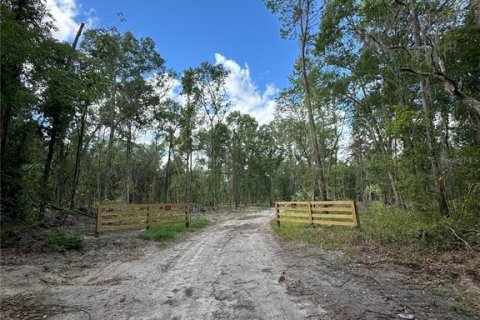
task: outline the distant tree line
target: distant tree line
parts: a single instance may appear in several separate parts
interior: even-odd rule
[[[480,36],[477,1],[357,1],[335,0],[322,3],[312,0],[272,0],[265,3],[283,21],[282,35],[300,41],[300,53],[290,78],[291,85],[279,94],[275,121],[261,126],[252,116],[232,110],[225,84],[229,72],[222,66],[206,62],[178,73],[168,68],[151,37],[139,38],[130,32],[123,33],[114,28],[80,30],[74,43],[60,42],[52,37],[53,28],[43,1],[25,1],[1,0],[1,200],[2,222],[44,219],[51,212],[95,207],[99,203],[114,201],[141,203],[170,202],[195,202],[209,206],[272,205],[275,200],[352,199],[365,203],[373,199],[407,210],[435,211],[447,217],[454,211],[480,212]],[[176,80],[182,89],[175,99],[171,94]],[[138,142],[148,132],[148,141]]]

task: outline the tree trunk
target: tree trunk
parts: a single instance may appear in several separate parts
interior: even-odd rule
[[[308,31],[310,27],[309,22],[310,17],[309,16],[311,2],[307,0],[305,9],[301,8],[302,12],[299,17],[300,19],[300,25],[301,33],[300,38],[301,52],[300,56],[301,70],[305,95],[304,103],[307,108],[309,125],[310,137],[313,154],[314,176],[317,177],[320,194],[320,200],[326,200],[328,198],[322,158],[320,151],[318,140],[316,132],[316,127],[313,112],[313,107],[311,101],[311,94],[306,63],[306,55],[308,36]]]
[[[210,192],[212,197],[211,200],[211,205],[214,210],[216,206],[216,179],[214,167],[215,163],[214,148],[214,138],[215,140],[214,132],[213,123],[211,120],[210,125],[211,130],[210,145],[211,158],[210,161],[210,176],[211,174]]]
[[[131,121],[128,121],[127,128],[128,126],[127,139],[127,152],[126,157],[127,155],[126,168],[126,189],[125,194],[126,204],[130,203],[131,199],[130,195],[131,189],[131,164],[132,142],[132,126]]]
[[[173,148],[173,131],[169,131],[169,140],[168,155],[165,172],[164,196],[164,202],[166,203],[170,201],[169,192],[170,172],[171,157],[171,153]]]
[[[107,162],[105,170],[104,179],[103,184],[104,182],[103,191],[103,196],[104,200],[108,200],[110,190],[111,176],[111,170],[113,158],[113,150],[114,136],[116,128],[112,121],[112,123],[110,128],[109,139],[106,152],[107,152]]]
[[[86,111],[87,107],[86,106],[82,113],[80,127],[78,134],[78,138],[76,150],[75,161],[74,173],[73,177],[71,193],[70,198],[70,209],[73,210],[75,205],[75,201],[76,191],[79,179],[80,171],[81,155],[83,151],[83,143],[85,127],[86,115]]]
[[[440,213],[445,216],[449,214],[449,208],[445,193],[445,187],[439,164],[435,145],[436,143],[432,119],[433,117],[431,109],[431,102],[430,81],[427,76],[420,81],[420,86],[422,105],[427,123],[427,144],[429,152],[429,157],[431,164],[432,172],[435,182],[436,195]],[[420,46],[427,43],[426,39],[422,38],[420,23],[416,9],[416,0],[411,0],[411,4],[412,26],[415,45]],[[426,54],[425,55],[428,62],[430,57]]]
[[[0,126],[1,146],[0,150],[1,154],[1,161],[2,171],[4,170],[5,156],[5,148],[7,144],[7,141],[8,131],[12,115],[11,112],[11,106],[8,102],[6,103],[2,103],[2,107],[0,111]]]
[[[425,114],[427,122],[427,142],[429,153],[429,158],[431,163],[433,178],[434,176],[437,201],[439,206],[440,213],[445,216],[449,216],[449,209],[448,204],[445,193],[445,187],[443,177],[440,170],[438,160],[435,142],[434,130],[432,120],[430,105],[431,100],[430,95],[430,86],[428,78],[424,78],[420,83],[420,87],[422,98],[422,104],[423,110]]]
[[[188,141],[186,158],[185,175],[184,200],[186,204],[190,202],[190,189],[191,175],[189,163],[190,161],[190,155],[192,151],[192,140],[190,128],[190,122],[191,120],[189,118],[189,122],[187,130],[187,137]]]
[[[237,162],[238,160],[237,139],[236,133],[234,129],[233,131],[233,137],[232,158],[232,200],[235,208],[238,208],[239,204],[238,189],[238,171],[237,173],[238,166]]]
[[[42,193],[41,202],[39,210],[39,220],[43,220],[45,212],[48,193],[49,192],[48,183],[54,151],[55,143],[56,145],[57,136],[58,132],[57,131],[57,126],[54,120],[51,132],[46,161],[45,162],[43,174],[40,183],[42,189]]]

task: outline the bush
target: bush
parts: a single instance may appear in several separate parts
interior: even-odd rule
[[[52,248],[58,251],[77,250],[81,249],[83,246],[83,240],[80,235],[76,234],[68,234],[61,230],[55,229],[51,229],[53,230],[48,230],[43,233],[46,237],[47,244]]]
[[[391,208],[385,208],[376,202],[367,208],[360,209],[360,222],[361,226],[359,230],[336,226],[317,226],[313,228],[305,224],[285,223],[278,229],[272,221],[272,226],[276,233],[288,240],[300,241],[330,247],[334,244],[340,245],[344,244],[353,245],[368,242],[374,242],[384,245],[399,245],[416,250],[417,249],[442,250],[463,249],[467,247],[465,241],[473,248],[480,247],[480,216],[465,213],[459,214],[454,213],[449,217],[443,217],[437,214],[415,211],[407,211]]]

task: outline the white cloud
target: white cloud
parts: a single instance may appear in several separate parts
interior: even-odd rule
[[[239,111],[244,114],[248,114],[255,118],[259,124],[266,124],[273,120],[276,106],[275,98],[280,90],[273,84],[268,84],[262,93],[251,78],[248,65],[242,68],[236,61],[227,59],[222,55],[216,52],[215,57],[215,64],[221,64],[230,72],[226,80],[226,90],[228,98],[231,103],[231,111]],[[151,76],[147,80],[151,85],[156,82],[163,83],[163,86],[156,86],[160,89],[157,93],[163,100],[167,98],[173,99],[181,104],[185,103],[184,97],[181,94],[181,82],[177,79],[166,73],[161,75]],[[153,139],[153,133],[148,130],[144,132],[140,132],[136,139],[136,143],[150,143]]]
[[[82,12],[81,7],[77,2],[77,0],[46,0],[46,6],[51,15],[57,30],[53,30],[52,35],[60,41],[66,41],[74,38],[81,22],[85,22],[86,27],[90,27],[95,23],[97,19],[93,17],[94,11],[90,10],[87,12]],[[82,21],[77,21],[80,14],[84,15],[85,19]]]
[[[215,64],[222,64],[230,73],[226,80],[226,86],[227,94],[232,104],[232,111],[239,111],[243,113],[249,114],[255,118],[261,124],[265,124],[273,120],[276,102],[275,97],[280,90],[273,84],[268,84],[263,92],[260,91],[250,76],[250,70],[247,64],[242,68],[236,61],[228,59],[219,53],[215,53]]]

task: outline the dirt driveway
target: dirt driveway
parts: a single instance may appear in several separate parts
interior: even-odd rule
[[[324,251],[305,246],[286,244],[275,236],[269,228],[272,211],[262,211],[218,223],[192,234],[182,241],[162,249],[153,243],[126,251],[121,255],[109,255],[105,248],[87,253],[83,259],[72,258],[71,266],[67,263],[61,269],[56,261],[43,260],[39,263],[22,262],[2,265],[2,316],[14,319],[245,319],[396,319],[400,313],[415,315],[415,319],[473,319],[469,316],[451,313],[449,295],[442,295],[440,289],[411,282],[399,267],[386,265],[370,268],[349,263],[340,253]],[[98,256],[93,266],[85,262],[93,255]],[[120,246],[111,250],[127,250]]]

